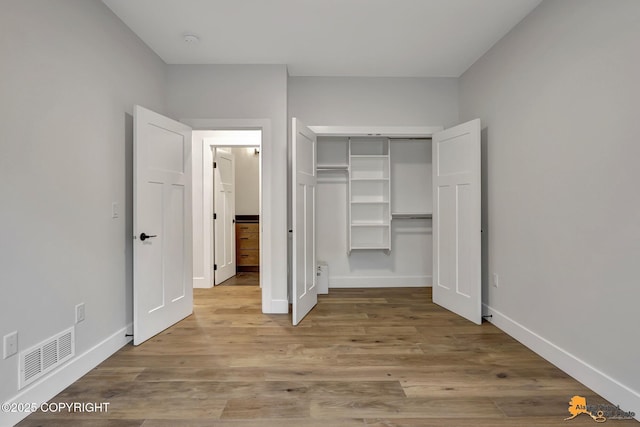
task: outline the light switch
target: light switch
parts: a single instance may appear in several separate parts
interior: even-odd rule
[[[113,202],[112,205],[112,218],[114,219],[119,218],[119,213],[120,209],[119,207],[119,203],[115,202]]]

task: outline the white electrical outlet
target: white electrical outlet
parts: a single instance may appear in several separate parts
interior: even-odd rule
[[[499,286],[499,277],[497,273],[493,273],[492,278],[492,285],[494,288],[498,288]]]
[[[85,304],[83,303],[79,303],[81,304],[76,305],[75,309],[76,317],[76,323],[79,323],[85,320]]]
[[[4,336],[3,343],[3,358],[6,359],[14,355],[18,352],[18,335],[17,330],[11,333]]]

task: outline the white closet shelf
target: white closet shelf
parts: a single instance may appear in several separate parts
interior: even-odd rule
[[[348,178],[349,187],[348,191],[349,205],[349,233],[348,237],[349,253],[354,249],[381,250],[391,251],[391,216],[390,189],[391,185],[390,160],[390,145],[387,138],[380,138],[361,140],[349,138],[349,171]]]
[[[390,248],[386,245],[382,246],[353,246],[352,245],[351,250],[390,250]]]
[[[422,213],[391,213],[392,219],[425,219],[432,218],[433,213],[420,212]]]
[[[353,158],[388,158],[389,156],[390,155],[380,154],[382,155],[376,154],[351,154],[350,157]]]
[[[379,200],[353,200],[349,203],[356,204],[387,204],[391,203],[389,201]]]
[[[318,164],[316,168],[319,170],[348,170],[349,166],[345,164]]]

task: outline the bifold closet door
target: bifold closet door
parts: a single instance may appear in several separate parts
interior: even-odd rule
[[[477,119],[437,133],[433,137],[433,192],[434,198],[433,227],[434,261],[433,270],[433,301],[447,309],[478,324],[482,322],[481,313],[481,210],[480,139],[481,121]]]

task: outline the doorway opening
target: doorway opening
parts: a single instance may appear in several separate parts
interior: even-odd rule
[[[263,169],[262,164],[263,128],[234,128],[213,126],[207,130],[193,130],[194,159],[194,288],[209,288],[222,284],[259,284],[263,287],[261,270],[262,248],[267,242],[262,237],[262,195]],[[253,236],[239,236],[246,228],[252,228]]]
[[[259,281],[260,261],[260,145],[226,146],[217,146],[215,136],[210,143],[212,159],[212,215],[213,281],[213,285],[230,284],[245,285]],[[256,131],[240,131],[239,141],[249,143],[260,138]]]

